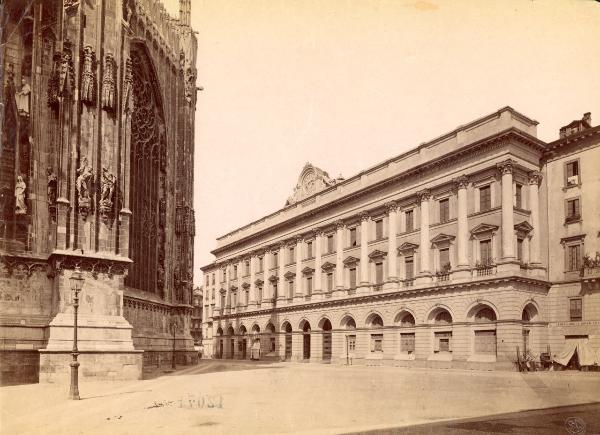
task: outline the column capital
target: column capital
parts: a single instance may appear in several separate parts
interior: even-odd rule
[[[345,222],[342,220],[337,220],[334,224],[336,230],[343,229],[346,227]]]
[[[300,235],[298,235],[294,237],[293,240],[296,245],[301,243],[304,242],[304,236]]]
[[[507,159],[502,162],[498,163],[497,163],[496,167],[498,171],[499,171],[501,175],[509,174],[513,174],[514,168],[514,167],[516,163],[513,159]]]
[[[528,175],[528,181],[530,185],[531,185],[535,184],[539,186],[543,178],[542,172],[538,171],[530,171]]]
[[[312,233],[315,238],[324,236],[325,232],[323,228],[316,228],[314,229],[313,229]]]
[[[362,211],[359,213],[359,217],[361,222],[370,220],[370,214],[366,211]]]
[[[431,198],[431,193],[429,189],[424,189],[418,192],[417,191],[417,196],[420,202],[427,201]]]
[[[385,204],[385,205],[387,212],[390,213],[397,211],[399,207],[397,202],[395,201],[390,201]]]
[[[455,189],[466,189],[467,187],[469,182],[469,178],[464,174],[458,177],[457,177],[452,180],[454,185]]]

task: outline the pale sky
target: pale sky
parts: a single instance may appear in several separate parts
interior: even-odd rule
[[[447,1],[321,0],[192,0],[192,26],[198,33],[198,85],[206,89],[198,94],[195,140],[195,191],[196,229],[194,282],[201,284],[201,266],[212,262],[216,238],[282,207],[295,186],[302,167],[308,160],[334,177],[341,173],[346,178],[368,167],[419,145],[459,126],[508,105],[539,122],[538,137],[547,141],[557,139],[559,128],[590,110],[594,126],[600,123],[600,3],[590,0]],[[178,0],[164,0],[168,10],[177,14]]]

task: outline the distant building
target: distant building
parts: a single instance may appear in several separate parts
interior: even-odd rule
[[[192,313],[191,320],[190,332],[194,340],[194,344],[198,345],[202,344],[202,325],[203,303],[203,289],[201,285],[200,287],[196,287],[193,291],[192,302],[193,309]]]
[[[218,238],[214,262],[202,268],[204,275],[205,342],[213,343],[212,355],[217,358],[249,358],[249,348],[260,343],[263,358],[325,362],[345,362],[351,356],[355,364],[391,364],[411,366],[514,369],[517,352],[558,352],[576,341],[600,350],[600,260],[591,260],[600,249],[600,127],[592,128],[590,114],[561,130],[561,139],[547,144],[536,137],[536,122],[507,106],[345,180],[331,178],[323,171],[307,163],[285,208]]]

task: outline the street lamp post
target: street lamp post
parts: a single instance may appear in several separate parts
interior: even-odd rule
[[[78,266],[77,266],[69,279],[71,288],[74,297],[73,302],[74,324],[73,338],[72,361],[70,364],[71,370],[71,381],[70,386],[69,399],[76,400],[80,399],[78,387],[78,368],[80,364],[77,359],[79,354],[78,351],[77,332],[78,328],[78,318],[79,292],[83,289],[84,280],[83,275]]]
[[[173,320],[171,324],[171,326],[173,333],[172,355],[172,369],[176,369],[176,362],[175,358],[176,346],[176,334],[177,326],[178,326],[177,322]]]

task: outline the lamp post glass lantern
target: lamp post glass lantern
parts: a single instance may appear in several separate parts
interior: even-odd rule
[[[74,323],[73,338],[72,361],[70,364],[71,370],[71,378],[69,398],[74,400],[78,400],[80,399],[78,387],[78,368],[80,364],[77,360],[79,353],[78,354],[77,332],[78,326],[77,322],[78,318],[79,294],[83,287],[84,281],[83,275],[78,266],[77,266],[69,279],[71,289],[73,293],[73,305]]]

